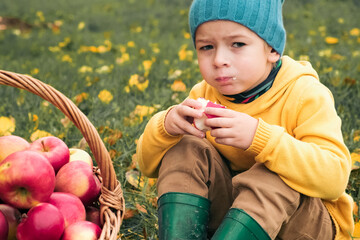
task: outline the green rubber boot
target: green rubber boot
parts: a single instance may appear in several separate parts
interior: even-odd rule
[[[212,238],[212,240],[235,240],[239,239],[254,240],[272,240],[269,236],[259,224],[249,215],[244,211],[240,209],[235,208],[231,208],[215,233]]]
[[[158,201],[158,212],[159,234],[159,240],[196,240],[207,239],[207,227],[209,215],[210,201],[207,199],[198,195],[186,193],[171,192],[162,195]]]

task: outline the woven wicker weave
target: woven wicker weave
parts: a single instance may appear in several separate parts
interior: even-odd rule
[[[100,170],[100,176],[102,184],[101,194],[99,198],[100,206],[100,214],[103,225],[102,231],[100,239],[115,240],[120,230],[125,211],[125,204],[121,185],[117,179],[110,156],[96,129],[82,112],[78,108],[75,104],[61,93],[52,87],[32,77],[7,71],[0,70],[0,84],[26,90],[41,97],[55,106],[68,117],[81,132],[87,142]]]

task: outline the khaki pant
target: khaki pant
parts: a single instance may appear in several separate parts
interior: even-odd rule
[[[295,240],[306,239],[326,240],[334,239],[335,233],[334,227],[328,212],[320,199],[307,197],[292,189],[284,183],[278,175],[270,171],[262,164],[257,163],[247,171],[237,174],[231,172],[226,163],[213,146],[206,140],[191,136],[184,136],[182,140],[167,152],[160,165],[157,187],[159,196],[168,192],[183,192],[196,194],[208,198],[211,202],[209,226],[209,236],[215,232],[230,207],[242,209],[255,219],[269,235],[273,239]]]

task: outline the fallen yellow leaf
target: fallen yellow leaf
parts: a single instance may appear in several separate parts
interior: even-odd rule
[[[175,80],[171,86],[172,91],[179,92],[185,92],[186,90],[186,85],[181,81],[183,80]]]
[[[137,208],[140,212],[147,213],[147,211],[144,206],[137,203],[136,204],[136,210]]]
[[[360,222],[356,222],[354,227],[354,231],[352,236],[356,238],[359,238],[360,236]]]
[[[98,94],[98,98],[104,103],[108,104],[112,101],[113,97],[113,95],[107,90],[103,90]]]
[[[143,176],[140,177],[140,173],[136,170],[130,170],[126,172],[125,176],[127,181],[134,187],[139,189],[144,188],[144,187],[147,182],[147,187],[150,187],[156,184],[156,179],[150,178],[146,178]]]
[[[44,137],[51,136],[53,135],[48,132],[41,130],[37,129],[39,130],[37,130],[31,134],[30,139],[32,142],[38,139]]]
[[[0,116],[0,136],[11,135],[15,130],[15,125],[16,127],[15,120],[15,119],[11,117],[6,117],[2,116],[1,118]]]
[[[352,152],[354,153],[351,153],[352,166],[352,170],[355,170],[360,168],[360,154],[356,152]]]
[[[329,44],[337,44],[339,41],[339,39],[335,37],[326,37],[325,40],[326,43]]]
[[[354,28],[350,30],[350,35],[353,36],[359,36],[360,34],[360,29],[358,28]]]
[[[127,219],[129,219],[133,217],[137,214],[138,214],[138,210],[131,209],[125,208],[125,212],[124,217],[125,221]]]

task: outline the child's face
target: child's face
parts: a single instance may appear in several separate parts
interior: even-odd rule
[[[256,34],[242,25],[231,21],[217,20],[219,21],[211,21],[201,24],[196,31],[196,48],[200,70],[201,73],[206,82],[217,89],[221,93],[225,95],[237,94],[251,89],[266,79],[270,72],[275,62],[279,59],[280,55],[274,51],[267,43]]]

